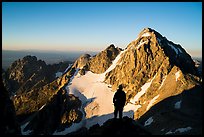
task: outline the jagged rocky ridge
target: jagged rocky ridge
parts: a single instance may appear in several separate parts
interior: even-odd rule
[[[134,113],[134,119],[138,119],[150,110],[152,106],[171,96],[175,96],[200,84],[195,65],[191,58],[180,45],[177,45],[171,42],[154,30],[146,27],[139,35],[138,38],[129,44],[126,49],[123,50],[112,45],[111,45],[103,51],[92,57],[87,54],[83,55],[77,59],[73,65],[67,67],[62,76],[38,88],[31,89],[12,98],[13,99],[17,115],[20,117],[22,122],[27,130],[32,131],[31,134],[50,134],[62,131],[67,127],[71,126],[75,123],[80,123],[84,118],[92,118],[99,114],[99,110],[102,105],[97,102],[97,99],[92,101],[87,104],[84,104],[80,97],[84,91],[80,91],[80,88],[76,88],[73,92],[70,87],[76,79],[81,78],[90,74],[94,75],[96,79],[100,76],[104,75],[104,79],[98,81],[107,85],[109,93],[116,90],[119,84],[123,84],[124,85],[127,97],[127,107],[130,103],[132,106],[131,108]],[[78,107],[77,111],[71,111],[73,106],[67,107],[68,111],[64,111],[64,103],[60,104],[60,109],[52,110],[52,108],[46,106],[54,101],[57,95],[61,98],[65,98],[67,104],[71,103],[69,97],[72,93],[76,98],[82,101],[81,108],[83,109],[79,109],[80,105]],[[58,116],[59,119],[65,119],[61,121],[71,121],[65,124],[58,122],[48,122],[51,126],[48,128],[40,126],[40,122],[35,122],[40,120],[47,121],[51,119],[45,116],[51,113],[53,118],[59,111],[61,112]],[[74,115],[79,119],[75,120],[69,120],[73,118],[67,116],[63,117],[63,113]],[[69,96],[61,94],[62,90],[70,94]],[[113,93],[104,100],[112,98]],[[29,119],[29,124],[24,122]],[[92,85],[89,86],[91,92]],[[29,118],[34,114],[35,114],[31,119]],[[95,91],[98,92],[105,92],[103,91]]]
[[[80,73],[85,74],[84,72],[86,71],[90,71],[94,73],[99,74],[104,72],[109,68],[112,63],[112,62],[120,52],[121,50],[120,48],[116,47],[112,44],[111,45],[107,47],[107,48],[96,55],[92,57],[88,54],[82,55],[76,60],[73,66],[75,68],[80,68]]]
[[[37,60],[37,57],[29,55],[27,57],[26,55],[23,59],[19,59],[12,63],[10,67],[5,71],[3,75],[4,75],[3,79],[4,85],[11,95],[19,94],[24,93],[32,89],[41,87],[55,80],[55,74],[57,71],[61,71],[65,69],[71,62],[60,62],[59,64],[47,65],[44,61],[40,60]]]
[[[61,62],[58,64],[46,65],[44,61],[39,60],[34,56],[27,56],[22,59],[15,61],[6,71],[2,70],[2,81],[4,85],[8,92],[8,95],[12,100],[15,106],[14,111],[17,116],[17,123],[21,125],[21,134],[49,134],[54,130],[65,127],[74,121],[80,120],[82,116],[81,112],[77,109],[81,106],[80,101],[75,96],[67,95],[63,88],[58,83],[57,79],[56,72],[64,73],[68,70],[71,65],[69,61],[67,62]],[[48,106],[57,106],[56,110]],[[50,118],[58,118],[54,121]],[[25,128],[30,130],[24,131]],[[71,74],[74,71],[70,71]],[[46,128],[47,124],[49,126]],[[77,102],[79,103],[72,103]],[[29,127],[28,129],[27,124]]]
[[[28,55],[21,60],[20,59],[16,61],[4,72],[2,74],[3,81],[4,85],[9,92],[14,102],[15,107],[17,115],[22,114],[27,114],[37,110],[49,100],[60,88],[56,83],[56,72],[59,71],[64,71],[66,67],[71,63],[69,62],[62,62],[58,64],[48,65],[43,61],[41,60],[37,60],[37,57]]]

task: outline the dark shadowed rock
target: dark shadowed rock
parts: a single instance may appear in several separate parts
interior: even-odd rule
[[[72,95],[67,95],[65,90],[61,89],[57,92],[57,94],[53,96],[49,102],[39,109],[39,111],[34,112],[26,121],[30,122],[29,123],[25,128],[25,130],[28,130],[33,131],[29,134],[39,135],[37,134],[42,134],[47,135],[51,134],[56,130],[63,130],[63,129],[72,125],[72,123],[78,123],[82,118],[82,113],[79,109],[81,106],[81,101],[76,97]]]
[[[20,125],[17,121],[16,117],[15,108],[11,99],[10,99],[8,91],[6,90],[4,86],[0,85],[2,86],[0,92],[0,108],[1,112],[0,117],[0,134],[3,135],[21,135]]]
[[[202,87],[200,86],[196,86],[190,90],[186,90],[181,93],[181,94],[174,96],[169,97],[163,100],[155,105],[148,111],[138,119],[138,122],[145,126],[145,129],[152,133],[154,135],[167,135],[165,134],[174,135],[202,135],[202,118],[203,114],[202,95]]]
[[[94,125],[87,130],[86,128],[81,129],[75,132],[68,134],[69,135],[100,135],[105,136],[103,135],[112,136],[119,135],[124,136],[141,135],[151,135],[150,132],[149,132],[143,128],[144,127],[138,124],[140,123],[138,123],[132,119],[127,117],[124,117],[122,120],[118,119],[111,119],[107,120],[101,127],[99,124]]]

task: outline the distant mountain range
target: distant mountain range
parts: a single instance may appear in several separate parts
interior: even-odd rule
[[[69,51],[65,52],[53,51],[42,51],[22,50],[23,51],[19,50],[2,50],[2,67],[3,69],[7,69],[13,62],[24,57],[28,55],[35,56],[39,59],[40,59],[46,62],[46,64],[51,64],[58,63],[64,61],[72,61],[72,62],[76,60],[80,55],[86,53],[85,51],[83,52],[84,51],[73,52]],[[93,55],[97,54],[97,52],[87,52],[92,55]]]
[[[129,43],[125,49],[118,48],[112,44],[104,50],[93,56],[88,54],[83,54],[73,62],[62,62],[58,64],[48,65],[43,61],[38,59],[34,56],[27,56],[14,62],[7,70],[2,70],[3,83],[7,92],[6,96],[12,100],[14,105],[15,110],[11,111],[17,116],[13,120],[14,124],[19,122],[20,126],[10,127],[5,121],[4,125],[9,127],[3,132],[18,134],[20,129],[22,134],[43,134],[66,135],[75,134],[80,135],[85,134],[107,134],[109,131],[105,128],[115,124],[119,126],[113,119],[113,108],[112,102],[113,96],[119,85],[123,85],[127,100],[124,109],[124,117],[123,121],[127,126],[120,127],[120,130],[116,130],[113,134],[122,135],[127,131],[132,135],[139,135],[138,132],[142,134],[164,135],[167,134],[187,134],[202,135],[202,98],[201,94],[202,90],[202,61],[192,59],[190,55],[183,49],[181,45],[175,44],[155,30],[150,28],[146,28],[141,31],[136,39]],[[5,114],[11,109],[8,106],[5,110]],[[132,131],[128,131],[131,127]]]

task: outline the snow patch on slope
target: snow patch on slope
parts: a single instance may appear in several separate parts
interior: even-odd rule
[[[152,82],[156,76],[158,74],[154,74],[156,75],[151,79],[151,81],[146,83],[141,87],[141,91],[136,94],[133,99],[129,100],[132,102],[134,102],[138,101],[141,96],[146,93],[147,90],[150,86]]]
[[[151,116],[148,120],[147,118],[147,122],[146,120],[144,126],[148,126],[149,125],[153,122],[153,118]]]
[[[151,109],[150,108],[159,96],[160,95],[158,95],[154,97],[149,103],[146,109],[147,110]]]
[[[33,131],[30,130],[24,131],[25,127],[30,123],[28,122],[26,123],[20,127],[21,129],[22,136],[23,135],[28,135]]]
[[[148,32],[144,33],[141,37],[147,37],[152,35]]]
[[[118,63],[118,62],[120,59],[122,55],[126,50],[123,51],[122,50],[112,63],[112,65],[102,74],[105,76],[105,74],[109,72],[115,68]],[[103,78],[105,79],[105,77]]]
[[[179,100],[181,101],[176,102],[174,106],[175,109],[180,109],[181,107],[181,102],[183,101]]]
[[[186,132],[192,129],[192,127],[188,127],[184,128],[179,128],[174,131],[171,131],[171,130],[165,133],[166,135],[171,134],[178,132],[182,133],[185,132]]]
[[[168,44],[176,53],[177,55],[178,53],[178,49],[173,46],[172,44],[168,43]]]
[[[59,72],[55,73],[55,75],[56,79],[57,78],[61,76],[62,76],[63,73],[62,72]]]
[[[164,79],[163,79],[161,84],[159,88],[157,89],[160,89],[163,85],[165,81],[167,76],[165,75]]]
[[[166,43],[176,52],[177,56],[179,53],[183,53],[179,47],[175,47],[175,46],[169,43]]]
[[[179,47],[178,48],[179,52],[182,53],[183,53]]]
[[[175,73],[176,81],[177,81],[180,76],[181,72],[179,71]]]
[[[140,42],[137,46],[136,48],[138,49],[143,45],[149,41],[147,41],[141,42],[140,40]]]
[[[42,110],[44,108],[46,104],[45,104],[42,106],[41,107],[39,110]]]
[[[161,45],[161,39],[157,38],[158,43]]]
[[[72,85],[72,82],[74,78],[78,73],[79,69],[77,68],[75,71],[74,75],[71,77],[68,85],[66,88],[67,90],[67,88],[71,83]]]
[[[141,106],[142,105],[137,105],[132,103],[128,103],[124,108],[124,110],[125,112],[131,110],[135,112],[136,110],[137,112],[137,108],[138,110]]]
[[[60,77],[65,73],[67,72],[70,67],[71,69],[72,64],[69,64],[67,68],[66,68],[64,72],[56,72],[55,75],[56,78]]]
[[[72,68],[70,67],[74,64],[69,64],[68,66],[63,73],[66,73],[69,68]]]

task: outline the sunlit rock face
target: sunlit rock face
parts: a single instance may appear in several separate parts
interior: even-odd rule
[[[131,42],[124,51],[119,60],[116,66],[113,70],[106,74],[105,82],[112,85],[112,90],[115,91],[120,83],[124,85],[128,101],[129,102],[141,105],[141,106],[135,113],[135,119],[137,119],[147,111],[155,104],[160,101],[170,96],[179,94],[184,91],[192,88],[198,84],[197,70],[193,61],[189,55],[180,45],[175,44],[164,37],[156,31],[150,28],[146,28],[138,35],[137,39]]]
[[[90,61],[90,57],[92,57],[88,54],[84,54],[80,56],[75,62],[73,66],[73,67],[82,69],[83,68],[88,65],[89,61]]]
[[[111,45],[104,50],[98,54],[91,58],[90,63],[90,72],[91,70],[94,74],[95,73],[99,74],[104,72],[109,68],[112,63],[112,62],[120,52],[121,50],[121,49],[117,47],[117,49],[113,44]]]
[[[61,62],[58,64],[47,65],[44,61],[40,60],[37,60],[37,57],[28,55],[21,59],[17,60],[11,64],[11,66],[4,72],[4,76],[3,81],[4,79],[4,85],[11,95],[19,94],[24,93],[31,90],[35,88],[39,88],[53,81],[56,77],[56,73],[60,71],[62,72],[71,62],[67,61],[68,62]]]

